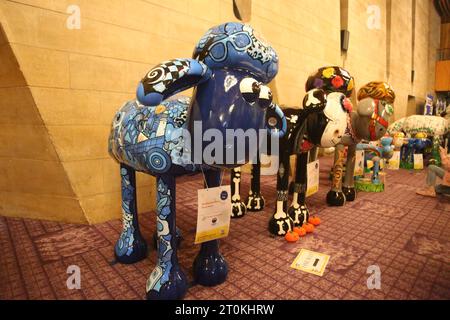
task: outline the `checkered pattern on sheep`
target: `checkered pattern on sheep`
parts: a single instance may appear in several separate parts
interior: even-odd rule
[[[184,59],[177,59],[173,60],[164,62],[150,70],[147,74],[142,81],[144,89],[146,95],[153,92],[162,93],[167,89],[169,85],[185,75],[189,69],[189,64],[188,60]]]

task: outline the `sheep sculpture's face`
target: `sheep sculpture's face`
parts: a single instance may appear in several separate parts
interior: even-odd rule
[[[278,57],[274,49],[249,25],[236,22],[228,22],[209,29],[205,35],[200,40],[196,46],[193,53],[193,58],[202,62],[212,69],[229,69],[244,70],[257,80],[264,83],[270,82],[276,75],[278,71]]]

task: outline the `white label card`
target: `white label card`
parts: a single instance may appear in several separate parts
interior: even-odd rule
[[[331,256],[325,254],[312,251],[306,249],[302,249],[291,265],[291,269],[292,268],[314,274],[319,276],[323,275],[326,267]]]
[[[423,155],[421,154],[414,154],[414,169],[419,170],[423,169]]]
[[[319,159],[314,161],[307,164],[307,188],[306,195],[307,197],[319,191]]]
[[[399,169],[400,161],[400,151],[394,151],[392,158],[388,160],[388,168],[393,170],[397,170]]]
[[[195,239],[196,244],[222,238],[228,236],[230,224],[230,219],[232,210],[231,199],[231,190],[230,185],[198,190],[198,204],[197,227]]]

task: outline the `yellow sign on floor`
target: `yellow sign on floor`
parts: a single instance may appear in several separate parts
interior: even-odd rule
[[[322,276],[328,263],[330,256],[325,254],[312,251],[306,249],[302,249],[291,265],[291,269],[292,268],[303,271],[320,276]]]

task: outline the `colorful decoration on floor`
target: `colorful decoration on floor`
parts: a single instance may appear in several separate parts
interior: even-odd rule
[[[315,225],[313,223],[309,222],[305,222],[302,226],[293,227],[293,231],[287,231],[286,235],[285,236],[286,241],[293,243],[297,242],[300,238],[304,236],[308,233],[313,233],[315,229]],[[311,221],[311,218],[308,220]],[[315,220],[316,222],[317,224],[317,220]],[[320,221],[319,219],[319,223],[320,225]]]
[[[415,155],[421,155],[423,160],[423,155],[426,149],[432,147],[432,140],[425,137],[428,136],[424,133],[419,133],[414,136],[416,137],[408,138],[403,138],[404,143],[401,149],[400,154],[400,168],[407,169],[414,169]],[[423,168],[423,163],[421,167]]]
[[[384,181],[379,177],[381,168],[380,163],[383,159],[388,160],[392,157],[394,150],[394,146],[392,145],[393,139],[392,137],[384,137],[380,139],[380,146],[368,143],[358,143],[356,147],[357,150],[365,150],[365,159],[366,165],[370,160],[373,164],[372,169],[372,173],[371,178],[367,179],[363,177],[355,177],[355,188],[357,191],[374,192],[380,192],[384,191]],[[368,168],[367,164],[365,168]]]
[[[304,223],[304,227],[307,233],[312,233],[315,229],[314,225],[310,223],[306,223],[305,225]]]
[[[289,242],[297,242],[299,239],[299,233],[292,231],[288,231],[285,236],[286,241]]]
[[[294,227],[293,232],[298,234],[301,237],[305,236],[306,234],[307,233],[305,228],[303,227]]]
[[[333,173],[332,187],[327,196],[327,203],[331,206],[340,206],[344,205],[346,201],[353,201],[356,196],[353,173],[354,174],[356,145],[363,140],[371,141],[375,141],[381,138],[385,134],[389,124],[389,119],[393,112],[393,105],[395,98],[395,94],[391,86],[385,82],[369,82],[358,91],[358,102],[356,110],[350,113],[348,120],[346,132],[342,138],[341,143],[336,146]],[[345,176],[343,179],[344,155],[345,146],[347,146],[347,156]]]
[[[129,101],[118,111],[113,121],[109,141],[109,153],[121,165],[122,186],[123,230],[116,245],[115,253],[117,261],[130,264],[146,257],[145,242],[140,233],[137,219],[135,170],[156,176],[157,186],[157,245],[158,261],[148,280],[146,290],[148,299],[178,299],[184,296],[188,287],[187,279],[178,262],[177,247],[175,176],[203,170],[207,186],[214,187],[220,185],[222,168],[235,166],[240,161],[247,162],[250,156],[248,152],[233,161],[207,165],[201,160],[193,158],[192,151],[198,142],[201,151],[208,145],[205,141],[191,141],[194,145],[187,144],[185,133],[192,129],[187,125],[193,121],[201,121],[203,134],[207,129],[216,129],[226,136],[225,129],[267,129],[271,135],[282,136],[286,131],[286,120],[280,108],[272,102],[271,90],[265,85],[274,78],[278,70],[278,58],[273,48],[260,39],[249,25],[230,22],[212,28],[204,35],[195,48],[192,59],[185,58],[166,61],[151,69],[138,84],[137,101]],[[219,251],[219,242],[215,240],[202,243],[200,251],[193,263],[193,275],[196,283],[207,286],[214,286],[225,281],[228,271],[227,263]],[[192,87],[196,87],[192,99],[171,97],[177,93]],[[238,147],[249,149],[248,141]],[[229,152],[229,146],[224,144],[224,151]]]
[[[320,218],[315,216],[311,216],[308,221],[310,223],[315,226],[317,226],[321,224],[321,220]]]
[[[409,169],[413,168],[412,156],[411,155],[427,148],[430,149],[424,155],[425,165],[432,164],[439,166],[441,165],[441,160],[439,154],[439,147],[449,132],[450,124],[447,119],[439,116],[421,115],[414,115],[402,118],[389,125],[388,132],[391,136],[394,136],[402,132],[407,140],[403,142],[407,145],[402,149],[401,160],[401,167],[404,168]],[[408,138],[417,139],[423,139],[428,138],[431,142],[430,146],[428,142],[424,145],[425,141],[421,141],[415,140],[409,141]],[[418,133],[420,138],[415,137]]]

